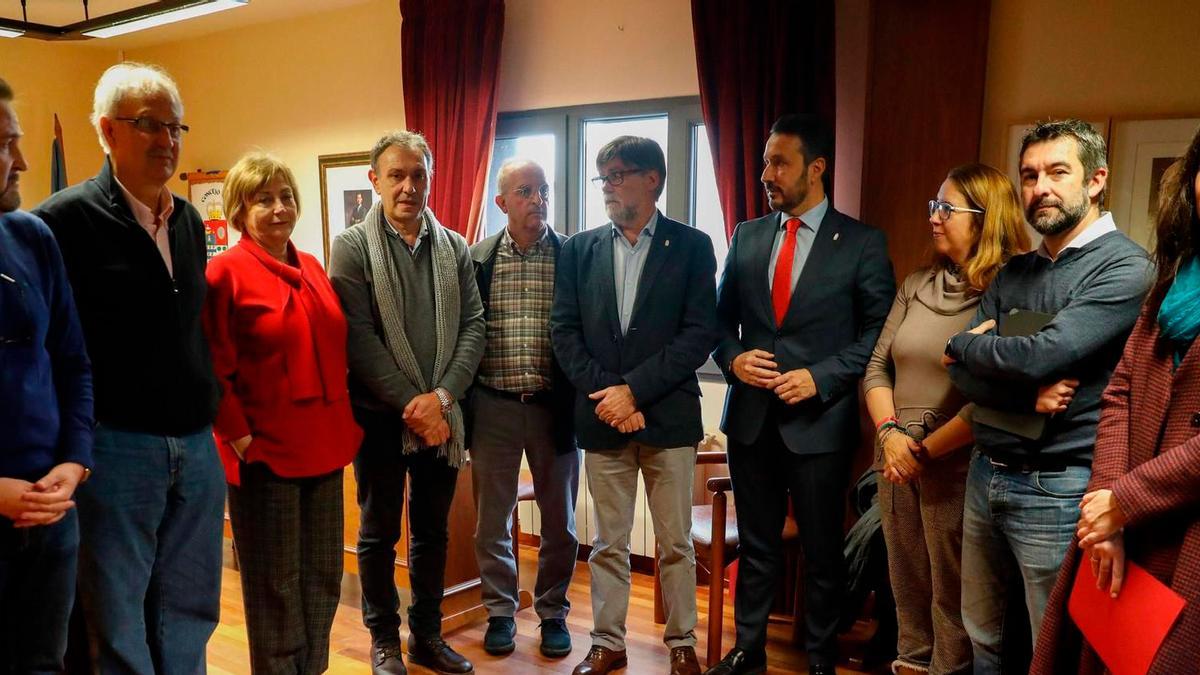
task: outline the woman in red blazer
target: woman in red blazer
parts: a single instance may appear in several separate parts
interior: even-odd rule
[[[1200,327],[1200,136],[1198,131],[1185,155],[1162,179],[1156,229],[1157,280],[1105,392],[1094,457],[1092,478],[1082,502],[1077,544],[1067,556],[1046,610],[1031,672],[1040,674],[1103,673],[1105,667],[1064,611],[1080,560],[1092,567],[1102,588],[1115,597],[1120,593],[1128,561],[1136,563],[1185,599],[1187,604],[1158,651],[1149,672],[1159,674],[1197,673],[1200,665],[1200,348],[1195,341]]]
[[[346,323],[337,298],[322,267],[313,256],[298,250],[289,240],[300,212],[295,179],[289,168],[271,155],[256,152],[243,156],[227,174],[223,194],[230,226],[243,233],[239,244],[211,261],[207,268],[208,291],[204,320],[222,396],[214,429],[229,484],[229,510],[239,559],[252,669],[256,672],[322,673],[327,669],[330,631],[340,594],[343,526],[342,473],[357,451],[362,433],[353,420],[347,390]]]

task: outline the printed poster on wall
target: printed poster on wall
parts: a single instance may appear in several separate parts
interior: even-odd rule
[[[222,194],[225,171],[218,172],[194,172],[187,175],[189,186],[189,200],[199,212],[205,225],[207,256],[209,260],[216,255],[227,250],[230,244],[228,227],[225,215]]]

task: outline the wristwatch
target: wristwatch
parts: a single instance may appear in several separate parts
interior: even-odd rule
[[[444,414],[449,412],[453,404],[453,399],[448,391],[443,387],[438,387],[433,392],[438,399],[441,406],[441,409]]]

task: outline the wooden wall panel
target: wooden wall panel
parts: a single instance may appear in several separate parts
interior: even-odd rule
[[[926,202],[933,197],[948,171],[956,165],[976,161],[979,156],[986,71],[990,0],[874,0],[871,4],[867,103],[862,188],[862,220],[886,232],[898,280],[922,264],[928,252],[930,240]]]

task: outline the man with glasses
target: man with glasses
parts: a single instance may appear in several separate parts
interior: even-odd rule
[[[550,324],[554,352],[576,390],[574,416],[579,445],[586,450],[587,479],[593,502],[597,529],[589,562],[593,613],[592,648],[574,671],[575,675],[603,674],[626,664],[625,623],[630,591],[630,546],[639,469],[643,475],[655,534],[666,617],[664,640],[670,648],[670,673],[700,673],[694,650],[696,620],[695,556],[690,536],[693,478],[697,445],[703,435],[697,371],[716,342],[713,244],[704,233],[663,216],[654,205],[665,187],[666,167],[661,146],[647,138],[620,136],[603,147],[595,158],[609,223],[573,236],[562,248]]]
[[[1008,603],[1023,596],[1032,638],[1036,641],[1047,601],[1080,516],[1079,502],[1090,479],[1093,450],[1103,392],[1118,361],[1153,277],[1152,264],[1144,250],[1118,231],[1111,215],[1101,210],[1108,175],[1105,140],[1088,124],[1077,119],[1041,123],[1024,136],[1020,157],[1021,194],[1027,221],[1044,237],[1037,251],[1013,257],[1000,271],[981,299],[972,330],[953,336],[944,348],[952,382],[977,405],[971,421],[977,447],[968,470],[963,528],[962,585],[962,619],[973,646],[975,675],[1027,671],[1029,663],[1012,663],[1025,645],[1014,645],[1011,635],[1024,635],[1023,631],[1006,631]],[[998,321],[1000,331],[988,331]]]
[[[4,430],[0,443],[0,604],[7,617],[0,641],[0,661],[15,673],[62,672],[68,621],[74,599],[79,532],[73,494],[92,467],[92,430],[93,408],[90,369],[68,279],[53,234],[39,218],[20,210],[19,176],[27,167],[20,149],[21,130],[12,103],[12,89],[0,79],[0,363],[0,429]]]
[[[541,520],[537,578],[534,587],[534,608],[541,622],[541,653],[558,658],[571,652],[571,641],[565,622],[570,606],[566,594],[573,574],[578,547],[574,520],[580,461],[572,421],[573,389],[555,360],[550,343],[549,322],[559,252],[567,238],[549,227],[550,189],[541,166],[529,160],[509,160],[498,170],[496,204],[507,217],[507,227],[470,248],[487,325],[485,350],[470,397],[474,423],[471,436],[472,477],[478,516],[474,545],[481,575],[483,600],[490,616],[483,649],[491,654],[505,654],[515,650],[515,614],[519,605],[515,542],[511,537],[513,511],[516,505],[522,454],[527,458]]]
[[[47,222],[59,242],[73,288],[94,373],[96,419],[94,454],[99,471],[77,494],[81,532],[79,587],[97,669],[103,673],[193,673],[205,670],[205,646],[219,619],[224,481],[210,426],[216,411],[218,392],[200,318],[205,289],[206,245],[202,218],[185,199],[171,194],[165,186],[176,170],[185,125],[181,123],[183,108],[175,83],[160,68],[127,62],[107,69],[95,88],[92,121],[107,158],[98,176],[53,195],[34,211]]]
[[[804,557],[805,642],[810,673],[832,675],[837,658],[836,634],[844,595],[843,524],[850,459],[860,442],[859,383],[891,305],[896,287],[883,233],[834,210],[825,194],[832,170],[832,133],[814,116],[793,114],[777,119],[765,144],[762,180],[773,214],[739,224],[731,241],[719,293],[718,312],[723,334],[713,356],[729,384],[722,426],[729,439],[728,457],[740,534],[739,563],[735,601],[736,643],[730,652],[707,672],[716,675],[765,673],[768,616],[779,579],[783,577],[782,533],[789,496],[794,506]]]

